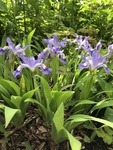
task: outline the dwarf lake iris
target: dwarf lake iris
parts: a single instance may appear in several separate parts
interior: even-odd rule
[[[29,68],[33,73],[37,67],[41,69],[39,70],[41,70],[43,74],[48,74],[52,72],[52,69],[51,68],[47,68],[46,65],[43,64],[42,61],[38,55],[38,58],[36,59],[32,56],[33,57],[29,57],[29,58],[22,54],[19,55],[19,56],[23,61],[25,63],[21,63],[17,69],[13,72],[13,75],[16,76],[20,74],[23,68]]]

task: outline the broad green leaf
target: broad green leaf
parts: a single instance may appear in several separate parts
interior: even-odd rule
[[[79,150],[81,149],[81,145],[79,141],[74,137],[65,129],[64,129],[63,125],[64,127],[64,107],[62,102],[61,104],[54,115],[53,119],[52,130],[52,137],[55,143],[58,143],[66,139],[68,139],[70,143],[71,149],[73,150],[77,149],[75,150]]]
[[[23,97],[17,96],[13,96],[12,94],[11,99],[12,100],[10,100],[14,106],[11,108],[15,109],[14,108],[19,110],[15,115],[13,118],[13,120],[12,120],[15,126],[18,127],[20,126],[23,120],[24,119],[28,104],[30,103],[28,102],[24,102],[22,98]]]
[[[79,102],[74,106],[76,107],[80,105],[83,105],[90,104],[88,105],[93,104],[98,103],[90,100],[84,100]]]
[[[38,89],[34,89],[32,90],[27,92],[22,96],[22,100],[26,100],[27,98],[31,98],[34,94],[34,92]]]
[[[25,44],[28,45],[26,44],[30,44],[34,33],[36,29],[35,29],[31,31],[27,37],[27,40]],[[29,57],[33,55],[32,51],[30,47],[28,47],[25,51],[26,55]]]
[[[109,121],[113,122],[113,109],[109,107],[107,108],[106,108],[104,116],[105,119]]]
[[[79,141],[73,136],[64,128],[63,127],[61,131],[60,129],[60,131],[57,138],[57,143],[59,143],[67,139],[67,141],[68,139],[70,144],[71,150],[76,150],[74,149],[79,150],[81,150],[81,145],[80,141]]]
[[[56,110],[62,102],[64,103],[68,98],[74,94],[74,92],[72,91],[52,91],[53,98],[50,104],[50,106],[51,110],[56,111]]]
[[[106,133],[105,137],[103,139],[104,142],[108,144],[112,144],[113,140],[113,137]]]
[[[91,109],[91,113],[96,110],[99,109],[105,108],[106,107],[113,106],[113,100],[103,100],[99,102]]]
[[[27,42],[30,43],[31,43],[32,38],[34,33],[36,29],[33,29],[29,34],[27,38]]]
[[[22,97],[18,96],[13,96],[12,94],[11,99],[10,101],[15,105],[17,109],[20,109],[21,104],[22,100]],[[14,107],[13,106],[13,108],[14,108]]]
[[[0,81],[1,83],[4,87],[5,88],[13,94],[16,95],[20,95],[20,87],[15,83],[11,81],[2,79]]]
[[[92,85],[93,77],[93,76],[89,74],[88,78],[87,79],[83,84],[82,89],[81,87],[80,99],[83,100],[88,99],[90,95]]]
[[[111,127],[105,126],[104,128],[105,132],[109,133],[108,134],[112,136],[113,134],[113,129],[109,128]]]
[[[44,94],[46,101],[46,106],[49,110],[49,105],[52,99],[52,95],[50,87],[48,83],[44,78],[40,77],[43,89]]]
[[[0,68],[4,69],[3,70],[2,75],[0,75],[4,77],[2,78],[0,78],[0,80],[4,78],[5,80],[9,80],[9,76],[12,81],[13,82],[17,83],[18,85],[18,81],[17,78],[14,77],[9,67],[7,67],[6,62],[9,66],[9,64],[6,60],[5,55],[0,55]]]
[[[2,94],[8,97],[10,97],[10,95],[8,91],[9,90],[5,90],[7,89],[2,85],[0,83],[0,94]]]
[[[31,90],[32,89],[31,86],[31,80],[28,78],[32,78],[31,77],[28,73],[27,71],[29,70],[25,70],[23,71],[27,73],[25,74],[29,75],[27,76],[23,74],[22,75],[20,82],[20,86],[21,92],[22,94],[26,92],[27,91]]]
[[[15,109],[5,106],[5,129],[7,127],[13,118],[15,114],[19,111],[21,111],[19,109]],[[18,118],[17,117],[17,119],[18,119]]]
[[[57,132],[61,130],[63,128],[64,122],[64,108],[63,103],[61,103],[54,115],[53,122],[54,123],[57,130]],[[59,122],[60,122],[60,123],[59,124]]]
[[[60,132],[63,128],[64,122],[64,108],[63,103],[61,103],[54,115],[53,119],[52,128],[52,139],[57,143],[60,141],[57,139],[61,138],[60,139],[63,137],[59,137]]]
[[[7,98],[6,96],[2,95],[2,96],[4,100],[4,102],[6,102],[9,107],[16,108],[14,104],[10,101],[10,97]]]
[[[91,142],[89,137],[86,135],[84,135],[84,142],[89,143]]]
[[[41,52],[42,50],[42,48],[39,42],[36,41],[37,39],[37,37],[35,36],[33,36],[33,40],[35,44],[31,46],[33,47],[31,48],[35,48],[35,49],[39,51],[37,52]],[[35,39],[36,39],[36,40],[35,40]]]
[[[86,71],[80,78],[78,83],[76,85],[74,89],[80,88],[81,90],[81,88],[88,79],[89,81],[89,75]],[[82,78],[82,76],[83,76],[83,77]]]
[[[100,137],[104,138],[106,134],[104,130],[101,128],[100,128],[96,130],[96,132],[98,136],[99,137]]]
[[[88,115],[76,114],[78,115],[74,115],[68,118],[66,122],[65,126],[68,131],[72,131],[70,130],[74,128],[77,126],[82,123],[86,121],[90,121],[90,120],[98,122],[108,126],[112,128],[113,128],[113,123],[109,121],[102,119],[94,117]]]
[[[81,150],[81,143],[73,136],[66,130],[65,131],[66,133],[69,141],[70,143],[71,149],[73,150],[77,149],[75,150]]]
[[[69,84],[61,88],[61,91],[65,90],[75,85],[76,84]]]
[[[5,109],[5,105],[1,104],[0,105],[0,109],[4,109],[3,110]]]
[[[25,117],[25,113],[24,115],[20,109],[18,109],[18,110],[12,119],[12,121],[13,125],[17,128],[21,128],[19,127],[21,126],[23,121]],[[18,119],[17,120],[17,118],[18,118]]]
[[[98,76],[97,78],[100,85],[103,91],[105,91],[106,95],[110,98],[111,97],[112,99],[113,95],[113,91],[111,90],[112,88],[112,86],[104,80]],[[106,91],[110,91],[111,92],[106,92]]]
[[[31,43],[32,38],[34,33],[36,29],[33,29],[29,34],[27,38],[27,42],[30,43]]]
[[[58,91],[58,83],[57,83],[53,86],[52,91]]]

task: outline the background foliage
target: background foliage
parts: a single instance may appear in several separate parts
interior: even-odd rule
[[[47,35],[52,33],[57,32],[61,35],[73,35],[74,32],[79,33],[93,37],[91,40],[95,43],[95,37],[98,41],[98,39],[102,39],[106,43],[112,42],[113,36],[112,38],[113,24],[113,6],[113,2],[109,0],[99,0],[101,1],[95,0],[91,0],[93,1],[87,0],[0,0],[0,19],[1,39],[5,31],[7,35],[8,35],[12,37],[17,37],[15,38],[21,39],[24,37],[31,31],[35,28],[36,29],[35,33],[36,39],[37,37],[39,44],[41,38],[46,36]]]

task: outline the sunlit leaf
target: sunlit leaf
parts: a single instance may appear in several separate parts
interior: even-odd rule
[[[21,110],[18,109],[15,109],[8,107],[5,106],[5,127],[7,127],[16,113]]]
[[[65,103],[68,98],[74,94],[74,92],[72,91],[54,91],[52,92],[53,98],[50,104],[50,108],[54,111],[57,109],[62,102]]]
[[[44,94],[46,101],[46,105],[48,106],[46,106],[49,110],[49,105],[52,99],[52,95],[50,87],[48,83],[44,78],[40,77],[41,81]]]
[[[80,150],[81,149],[81,145],[79,141],[70,134],[64,127],[64,107],[62,102],[61,104],[57,110],[53,118],[52,131],[52,137],[55,142],[58,143],[66,139],[68,139],[70,143],[71,149],[74,150],[75,150],[76,147],[76,150]]]
[[[68,118],[68,120],[67,120],[65,125],[66,129],[70,130],[69,131],[74,128],[78,126],[80,124],[84,122],[92,120],[93,121],[95,121],[108,126],[112,128],[113,128],[113,122],[112,122],[102,119],[94,117],[87,115],[78,114],[74,115]]]
[[[91,113],[96,110],[99,109],[105,108],[106,107],[113,106],[113,100],[112,99],[110,100],[104,100],[106,99],[103,100],[99,102],[95,105],[94,106],[91,110]]]

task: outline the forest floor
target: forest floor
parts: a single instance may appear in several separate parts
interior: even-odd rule
[[[61,142],[61,143],[57,145],[53,144],[52,139],[51,141],[50,129],[46,127],[43,120],[37,113],[34,109],[30,109],[27,114],[27,116],[24,123],[22,124],[21,128],[17,129],[16,130],[13,126],[7,127],[13,132],[6,138],[5,139],[3,133],[0,134],[0,150],[71,150],[68,141]],[[93,142],[89,143],[85,143],[83,139],[84,137],[79,132],[79,136],[76,132],[73,132],[73,133],[77,139],[81,141],[82,145],[82,146],[81,150],[113,150],[113,144],[109,145],[105,144],[102,139],[97,137],[95,138],[94,138]]]

